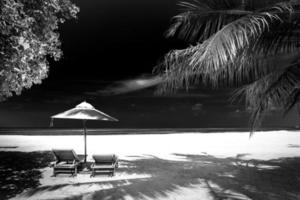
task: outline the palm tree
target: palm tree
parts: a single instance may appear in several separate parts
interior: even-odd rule
[[[284,109],[286,112],[298,104],[300,97],[300,0],[199,0],[191,2],[185,2],[179,3],[183,9],[181,13],[173,18],[173,22],[167,33],[167,37],[177,37],[188,42],[192,46],[179,50],[173,50],[166,54],[163,61],[158,67],[164,80],[160,91],[165,92],[176,90],[181,87],[189,88],[192,84],[198,84],[202,83],[210,85],[216,88],[223,87],[229,87],[238,88],[233,98],[241,99],[241,95],[245,96],[247,108],[252,111],[251,124],[252,130],[258,126],[264,113],[275,106]]]

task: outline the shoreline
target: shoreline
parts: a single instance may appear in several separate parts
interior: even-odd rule
[[[251,129],[247,128],[87,128],[88,135],[130,135],[165,134],[183,134],[190,133],[201,134],[220,133],[224,133],[224,134],[236,132],[241,133],[249,133]],[[51,135],[55,136],[55,135],[59,136],[68,135],[82,135],[82,128],[0,128],[0,135],[20,135],[29,136],[31,135],[36,136]],[[300,130],[296,128],[292,128],[288,127],[289,128],[261,128],[255,131],[256,133],[263,132],[281,131],[294,132],[300,131]]]

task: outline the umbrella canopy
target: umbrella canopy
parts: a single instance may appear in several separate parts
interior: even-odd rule
[[[87,120],[95,120],[114,121],[118,121],[118,120],[96,109],[90,104],[84,101],[85,102],[83,102],[79,104],[74,108],[58,114],[51,116],[52,119],[68,119]]]
[[[84,143],[85,161],[86,163],[86,133],[87,135],[86,126],[86,121],[89,120],[94,120],[113,121],[118,121],[117,119],[110,116],[96,109],[90,104],[84,101],[85,102],[83,102],[79,104],[74,108],[58,114],[51,116],[51,126],[53,126],[53,120],[56,119],[70,119],[81,120],[83,121],[84,135]]]

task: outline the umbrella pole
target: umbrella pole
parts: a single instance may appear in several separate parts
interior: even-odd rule
[[[86,136],[87,138],[86,133],[86,120],[83,120],[84,135],[84,157],[85,155],[84,159],[84,163],[86,163],[87,151],[86,143],[87,141]]]

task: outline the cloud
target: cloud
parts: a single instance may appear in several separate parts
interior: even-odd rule
[[[90,92],[86,94],[93,95],[117,95],[124,94],[140,90],[155,86],[161,83],[162,82],[162,78],[158,76],[154,76],[148,77],[143,76],[134,79],[124,80],[122,81],[118,81],[111,85],[107,87],[102,90],[99,90],[95,92]]]
[[[143,75],[132,79],[123,80],[114,82],[103,88],[93,91],[85,92],[84,94],[92,96],[111,96],[127,94],[140,91],[140,90],[144,90],[148,88],[155,87],[163,82],[163,78],[158,76]],[[176,92],[168,94],[159,95],[155,95],[154,90],[148,90],[141,93],[135,94],[131,94],[135,97],[162,97],[183,98],[188,97],[207,98],[211,98],[213,95],[206,91],[198,87],[194,87],[189,90],[182,89],[178,89]]]

